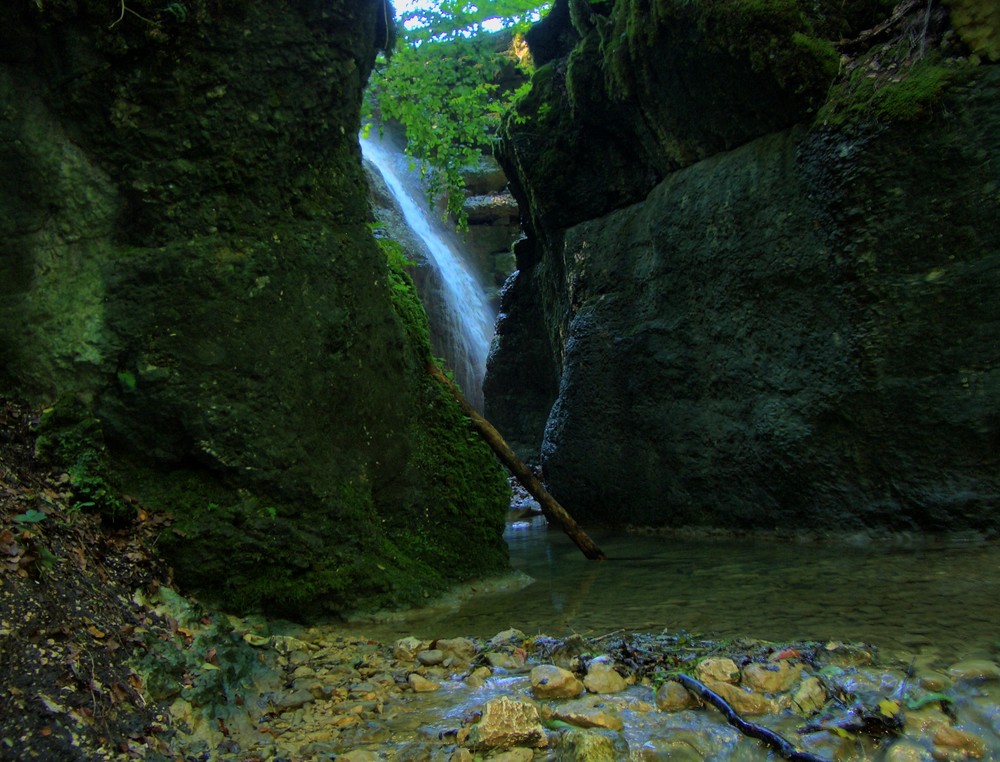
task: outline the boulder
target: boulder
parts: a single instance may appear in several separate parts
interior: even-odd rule
[[[505,697],[488,701],[483,710],[481,718],[470,727],[466,742],[472,749],[505,749],[515,746],[524,746],[534,748],[545,747],[549,741],[541,724],[538,709],[534,704]]]

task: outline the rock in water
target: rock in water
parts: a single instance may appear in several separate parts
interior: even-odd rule
[[[532,691],[536,697],[549,699],[556,698],[573,698],[580,695],[585,689],[583,684],[569,671],[553,665],[541,665],[532,669],[530,675]]]
[[[537,707],[530,703],[503,697],[487,702],[479,721],[470,728],[466,741],[470,747],[478,749],[505,749],[514,746],[525,746],[539,748],[547,746],[547,737],[541,723]]]

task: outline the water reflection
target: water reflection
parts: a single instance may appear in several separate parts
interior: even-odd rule
[[[537,522],[509,528],[506,535],[514,568],[534,579],[526,588],[478,594],[451,609],[426,612],[395,624],[373,637],[388,637],[400,632],[439,637],[492,634],[511,626],[531,633],[600,635],[614,630],[684,630],[723,637],[739,635],[775,640],[812,639],[863,640],[886,648],[936,652],[947,657],[990,653],[1000,636],[1000,544],[984,542],[953,542],[935,545],[827,545],[772,541],[663,538],[594,532],[592,537],[613,560],[606,562],[587,561],[564,535]]]

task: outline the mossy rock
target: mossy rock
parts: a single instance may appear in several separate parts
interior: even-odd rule
[[[880,123],[885,124],[897,121],[912,121],[927,115],[951,88],[968,79],[976,68],[963,61],[933,55],[913,63],[903,63],[886,70],[881,56],[872,55],[859,62],[851,73],[838,81],[831,90],[827,101],[818,112],[814,123],[818,125],[850,130]]]
[[[11,223],[0,256],[0,370],[3,386],[43,404],[62,398],[81,401],[49,448],[72,476],[84,459],[87,490],[131,497],[175,517],[159,540],[182,586],[233,609],[307,615],[418,601],[442,588],[506,567],[504,474],[483,443],[473,442],[455,403],[428,385],[426,320],[410,284],[373,241],[357,136],[363,87],[385,33],[382,0],[328,0],[293,4],[278,14],[263,0],[229,6],[200,0],[178,7],[137,0],[114,25],[117,12],[94,0],[3,5],[0,22],[6,55],[0,66],[0,90],[8,107],[0,117],[0,174],[18,182],[0,182],[0,219]]]
[[[950,12],[952,26],[973,53],[985,57],[994,62],[1000,61],[1000,6],[993,0],[944,0]]]
[[[170,511],[177,520],[160,542],[182,586],[229,608],[303,616],[414,603],[453,584],[506,568],[506,551],[502,541],[504,512],[509,498],[503,472],[448,395],[435,387],[424,369],[430,357],[426,318],[400,257],[386,262],[366,225],[331,231],[324,225],[278,231],[284,254],[269,246],[246,245],[237,252],[211,239],[184,246],[187,251],[133,252],[131,276],[118,278],[108,318],[121,336],[148,336],[141,353],[124,356],[117,382],[101,399],[99,412],[118,440],[140,443],[146,458],[122,460],[119,483],[152,507]],[[364,266],[356,254],[367,251]],[[166,335],[156,326],[170,324]]]

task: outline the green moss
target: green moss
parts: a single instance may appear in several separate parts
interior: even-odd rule
[[[416,293],[415,286],[406,269],[412,262],[406,258],[403,248],[399,243],[376,231],[376,242],[386,258],[392,304],[396,315],[401,322],[410,343],[424,362],[429,362],[431,358],[429,325],[427,315]]]
[[[840,68],[840,55],[833,43],[826,39],[812,37],[796,31],[792,36],[792,43],[799,52],[798,60],[805,63],[818,81],[832,82],[839,72]],[[804,73],[798,79],[803,80],[810,78]]]
[[[827,101],[817,114],[816,123],[841,128],[877,122],[912,121],[927,113],[956,80],[964,76],[968,69],[960,66],[947,66],[929,59],[924,59],[910,66],[893,66],[886,75],[879,66],[863,62],[833,88]]]
[[[725,51],[734,57],[748,60],[754,73],[769,73],[781,87],[796,93],[825,90],[839,69],[839,55],[831,42],[822,37],[824,24],[811,17],[807,9],[796,0],[736,0],[709,6],[698,21],[708,45],[718,50]]]
[[[418,494],[401,532],[393,532],[393,538],[402,550],[418,559],[442,561],[456,581],[465,581],[483,572],[481,565],[484,558],[492,559],[484,571],[499,571],[506,567],[506,555],[500,541],[510,494],[505,472],[456,404],[449,391],[429,377],[423,388],[422,413],[415,436],[418,442],[413,461],[414,470],[434,475]]]
[[[448,391],[422,369],[418,413],[411,426],[408,439],[415,444],[408,467],[411,485],[406,495],[386,498],[401,501],[405,507],[392,525],[386,525],[383,552],[395,561],[395,568],[380,569],[404,599],[413,600],[413,592],[435,592],[457,582],[506,568],[507,556],[501,538],[510,495],[505,473]],[[427,317],[411,280],[404,270],[405,260],[390,254],[389,264],[395,312],[414,344],[415,352],[425,365],[431,360]],[[431,569],[448,569],[448,578],[427,572]]]
[[[698,49],[706,49],[724,65],[724,57],[746,62],[753,74],[769,77],[784,90],[816,101],[823,96],[838,70],[840,57],[831,41],[849,36],[852,30],[874,16],[876,0],[860,0],[853,4],[820,1],[807,3],[799,0],[654,0],[624,0],[616,9],[613,29],[603,36],[602,47],[609,88],[627,97],[636,90],[635,76],[650,68],[649,59],[667,56],[677,60],[677,66],[712,67],[699,58]]]
[[[130,479],[145,502],[171,510],[177,521],[162,537],[161,546],[174,561],[178,583],[225,608],[241,611],[259,610],[294,618],[412,604],[463,580],[506,568],[506,551],[502,541],[504,512],[509,499],[504,474],[484,444],[474,434],[455,403],[423,370],[431,357],[427,317],[405,268],[407,263],[398,246],[385,237],[378,244],[385,257],[389,298],[405,344],[395,349],[414,384],[397,392],[403,397],[413,394],[407,426],[379,447],[374,460],[366,461],[357,452],[340,454],[338,486],[324,485],[325,494],[279,492],[267,484],[247,485],[235,474],[192,467],[160,473],[139,462],[132,465]],[[385,448],[396,445],[405,448],[398,457],[389,458]]]
[[[385,607],[416,601],[428,590],[443,586],[439,573],[399,551],[387,535],[390,524],[382,520],[368,481],[364,476],[344,484],[334,510],[314,514],[307,526],[301,521],[302,507],[279,497],[270,498],[229,487],[221,477],[196,469],[157,474],[140,468],[132,473],[145,500],[158,506],[171,506],[175,522],[161,537],[160,546],[170,557],[183,557],[184,563],[176,569],[179,585],[226,609],[241,611],[261,610],[293,618],[372,607]]]
[[[1000,61],[1000,8],[994,0],[944,0],[950,12],[951,23],[961,38],[973,53],[986,57],[992,61]]]

